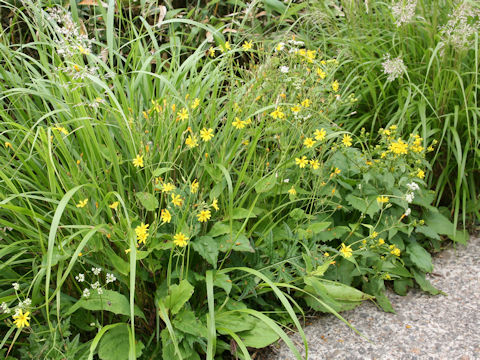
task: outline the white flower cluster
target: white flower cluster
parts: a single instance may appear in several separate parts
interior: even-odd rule
[[[57,53],[64,58],[69,58],[77,54],[86,55],[91,54],[91,44],[92,42],[87,35],[81,33],[79,26],[74,22],[71,13],[64,8],[59,6],[49,9],[47,19],[51,21],[55,31],[61,39],[57,41]]]
[[[5,302],[2,302],[0,305],[0,309],[3,313],[8,314],[12,311],[11,310]]]
[[[451,45],[454,48],[458,50],[463,50],[467,49],[469,44],[472,44],[472,38],[480,29],[480,9],[474,9],[468,2],[464,1],[457,5],[453,12],[449,16],[449,21],[444,25],[440,27],[440,33],[443,43]]]
[[[409,183],[406,185],[409,190],[410,191],[405,194],[405,199],[407,202],[408,203],[412,203],[415,197],[415,193],[414,192],[419,190],[420,188],[418,184],[412,181],[413,182]],[[411,213],[411,209],[409,208],[407,208],[404,214],[405,217],[410,215]]]
[[[395,19],[395,23],[399,28],[403,24],[411,22],[415,15],[416,6],[417,4],[417,0],[400,0],[391,6],[391,10],[392,14]]]
[[[406,67],[404,64],[403,60],[400,56],[396,58],[391,59],[389,54],[388,53],[384,55],[384,61],[382,64],[384,70],[384,74],[388,74],[388,76],[387,81],[391,82],[398,78],[406,71]]]
[[[280,72],[284,73],[288,73],[289,71],[289,67],[287,66],[280,66]]]
[[[99,295],[103,294],[104,290],[101,285],[99,281],[98,280],[91,284],[89,288],[85,288],[83,291],[82,296],[86,298],[90,297],[91,293],[91,291],[95,290]],[[114,282],[117,280],[115,276],[111,273],[107,273],[106,276],[106,285]],[[80,273],[74,278],[80,283],[85,281],[85,274],[81,273]],[[97,276],[99,276],[102,270],[102,268],[98,267],[92,267],[92,273]]]

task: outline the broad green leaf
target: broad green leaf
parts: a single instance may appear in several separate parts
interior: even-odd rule
[[[182,308],[186,302],[190,299],[194,292],[194,288],[187,280],[183,280],[178,284],[172,285],[169,290],[169,295],[165,298],[161,300],[167,309],[169,309],[171,314],[174,315],[178,313]]]
[[[219,248],[218,247],[218,241],[209,236],[203,236],[191,242],[191,245],[195,251],[201,255],[206,261],[216,268],[218,259]]]
[[[230,329],[234,332],[240,332],[253,329],[256,325],[257,321],[256,319],[246,314],[241,313],[234,311],[224,311],[215,314],[215,323],[216,327],[221,327],[225,328]],[[219,333],[225,335],[225,334],[219,331]]]
[[[177,314],[172,322],[173,326],[177,329],[181,331],[195,336],[200,337],[206,338],[206,326],[196,317],[194,312],[190,310],[184,309]]]
[[[70,307],[66,314],[69,315],[81,308],[93,311],[101,311],[99,310],[108,311],[120,315],[130,315],[130,307],[129,302],[126,297],[118,292],[110,290],[103,290],[103,294],[98,294],[96,290],[91,290],[91,295],[87,298],[83,297]],[[135,305],[135,315],[145,319],[143,312]]]
[[[236,251],[255,252],[251,245],[249,239],[243,234],[238,235],[236,238],[230,234],[228,234],[217,238],[219,246],[219,251],[225,252],[232,249]]]
[[[254,212],[253,208],[251,212],[250,210],[243,208],[237,208],[233,209],[232,219],[238,219],[255,218],[256,216],[254,213]]]
[[[425,272],[433,272],[433,267],[431,255],[421,246],[417,243],[412,243],[407,246],[406,251],[410,258],[413,263],[421,270]]]
[[[407,295],[408,287],[413,287],[413,280],[411,279],[397,279],[393,281],[394,287],[394,291],[398,294],[402,296],[406,296]]]
[[[227,294],[229,294],[231,290],[232,286],[232,282],[230,279],[229,275],[224,273],[218,273],[218,272],[214,274],[214,285],[223,289],[224,289]]]
[[[441,294],[445,294],[444,293],[435,288],[426,278],[424,272],[419,271],[415,269],[412,269],[412,272],[416,281],[422,290],[428,292],[433,295]]]
[[[416,227],[415,231],[424,235],[428,238],[439,240],[440,240],[440,237],[431,227],[427,226],[420,226]]]
[[[208,234],[209,236],[214,237],[215,237],[226,234],[230,232],[230,226],[227,224],[220,222],[216,222],[211,229]]]
[[[264,178],[257,182],[255,186],[255,191],[258,193],[262,193],[270,191],[275,185],[276,183],[276,179],[275,175],[271,175],[269,176]]]
[[[128,325],[124,324],[113,328],[104,334],[101,339],[99,345],[98,351],[98,355],[101,360],[119,360],[128,359],[129,347],[129,332]],[[142,342],[140,342],[135,345],[136,355],[137,358],[141,356],[144,346]]]
[[[153,211],[158,208],[159,203],[158,202],[157,198],[153,195],[149,193],[145,192],[138,192],[140,193],[136,193],[136,196],[144,208],[148,211]]]
[[[310,231],[316,234],[321,232],[328,228],[330,226],[331,222],[316,222],[312,223],[308,226],[307,231]]]
[[[264,348],[273,343],[279,339],[279,335],[269,326],[262,321],[256,321],[255,327],[252,329],[238,334],[246,346],[261,349],[259,348]]]
[[[167,172],[171,170],[171,168],[169,167],[165,167],[161,168],[158,168],[153,171],[152,176],[154,177],[158,177]]]
[[[311,286],[319,293],[323,293],[336,300],[347,301],[360,301],[364,300],[373,299],[373,296],[366,294],[361,291],[350,286],[344,284],[323,279],[316,278],[306,276],[304,280],[306,284]]]

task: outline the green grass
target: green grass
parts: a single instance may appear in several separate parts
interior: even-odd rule
[[[424,277],[433,270],[428,249],[439,249],[445,236],[463,243],[467,233],[455,230],[458,220],[477,213],[474,176],[479,158],[472,155],[478,144],[476,94],[476,59],[452,51],[440,58],[435,44],[437,23],[423,22],[396,30],[384,4],[378,3],[367,15],[345,6],[345,18],[338,18],[319,2],[296,4],[270,0],[248,7],[240,1],[228,6],[212,3],[197,8],[176,9],[169,3],[161,26],[157,26],[162,9],[145,2],[138,4],[108,2],[109,8],[70,4],[75,29],[91,38],[91,52],[78,34],[68,38],[67,57],[59,52],[62,34],[44,10],[54,4],[16,6],[2,0],[0,10],[10,21],[1,21],[0,42],[0,301],[13,311],[27,298],[32,302],[22,306],[31,316],[29,327],[15,327],[13,312],[0,312],[2,334],[0,354],[18,358],[113,358],[218,359],[238,356],[249,360],[254,350],[282,338],[300,360],[301,354],[287,334],[291,329],[299,332],[307,355],[308,347],[301,320],[309,309],[332,313],[348,324],[339,312],[353,308],[366,300],[374,301],[386,311],[394,311],[383,291],[388,283],[401,295],[416,284],[433,295],[439,293]],[[402,54],[408,70],[404,77],[388,84],[380,70],[383,53]],[[307,43],[305,53],[290,52],[292,36]],[[425,149],[416,152],[408,133],[420,133]],[[453,224],[436,208],[449,204],[454,214]],[[392,151],[399,137],[404,138],[408,153]],[[429,14],[422,2],[418,10],[441,22],[446,14]],[[418,185],[413,202],[406,201],[412,181]],[[189,237],[185,248],[174,243],[178,233]],[[138,231],[142,224],[149,224],[144,245]],[[214,137],[205,142],[200,134],[210,128]],[[163,184],[173,183],[176,189],[162,192]],[[210,215],[205,223],[198,220],[202,210]],[[181,196],[182,205],[175,204],[171,195]],[[436,140],[440,141],[434,151],[425,151]],[[115,275],[116,281],[106,282],[106,273]],[[252,41],[252,49],[241,48],[245,41]],[[172,221],[164,220],[165,209],[171,213]],[[284,50],[275,50],[281,40],[286,43]],[[288,66],[288,73],[279,72],[280,66]],[[378,130],[386,127],[394,136]],[[203,17],[215,13],[207,23]],[[331,15],[316,18],[318,12]]]

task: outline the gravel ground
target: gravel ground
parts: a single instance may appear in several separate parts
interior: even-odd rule
[[[400,359],[410,360],[439,359],[451,360],[455,359],[468,360],[480,359],[480,238],[472,238],[467,246],[458,245],[456,249],[445,250],[434,257],[435,272],[428,277],[433,285],[448,295],[431,296],[417,289],[410,290],[407,296],[399,296],[390,291],[387,295],[393,304],[396,314],[381,312],[373,303],[366,303],[355,309],[342,314],[352,325],[368,338],[370,342],[357,335],[343,323],[338,320],[332,315],[324,315],[314,320],[305,330],[309,346],[309,360],[332,359],[346,359],[350,360],[365,359],[387,360]],[[292,360],[296,359],[284,344],[273,346],[269,360]],[[302,344],[297,334],[294,338],[297,344]]]

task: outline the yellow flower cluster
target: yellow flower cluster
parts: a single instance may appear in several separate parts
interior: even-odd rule
[[[341,245],[340,253],[341,253],[343,257],[348,258],[352,256],[353,252],[352,248],[348,245],[347,247],[343,242]]]
[[[140,245],[141,243],[145,244],[147,239],[149,235],[148,230],[149,224],[144,224],[143,221],[140,225],[135,228],[135,231],[138,242]]]

